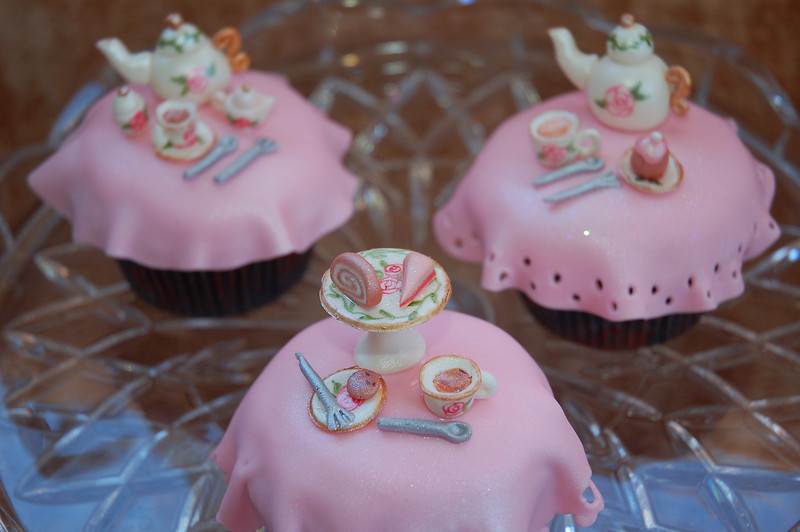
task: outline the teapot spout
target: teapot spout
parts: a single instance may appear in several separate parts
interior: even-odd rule
[[[554,45],[556,60],[560,68],[571,82],[581,90],[585,90],[588,84],[589,76],[599,60],[597,54],[587,54],[580,52],[570,31],[562,27],[549,29],[548,33]]]
[[[124,78],[130,82],[142,84],[150,84],[152,77],[152,53],[148,52],[140,52],[135,54],[131,54],[123,43],[118,38],[108,38],[97,41],[96,46],[106,57],[114,69]]]

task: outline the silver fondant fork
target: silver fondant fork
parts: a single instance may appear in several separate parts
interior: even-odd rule
[[[301,371],[310,384],[325,407],[327,411],[327,422],[328,430],[334,431],[345,429],[353,424],[354,418],[352,414],[339,406],[334,396],[327,387],[322,379],[305,359],[301,353],[296,352],[296,358],[298,359]]]
[[[570,164],[558,169],[546,173],[533,180],[533,185],[542,185],[548,183],[580,173],[599,170],[604,166],[604,162],[602,158],[594,156]]]
[[[258,157],[273,152],[278,148],[277,144],[274,140],[260,137],[252,146],[235,160],[226,168],[214,177],[214,181],[218,184],[224,183],[233,177],[247,166]]]
[[[192,179],[204,171],[212,165],[219,159],[235,150],[238,144],[238,140],[232,135],[227,135],[220,138],[216,146],[202,159],[194,165],[186,170],[183,175],[184,179],[188,180]]]
[[[552,195],[545,197],[543,201],[550,202],[556,202],[572,198],[586,193],[596,189],[605,188],[612,188],[621,186],[621,182],[613,170],[607,170],[599,175],[581,184]]]

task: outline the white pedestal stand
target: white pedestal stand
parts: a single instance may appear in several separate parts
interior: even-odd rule
[[[359,339],[354,350],[355,361],[358,366],[383,374],[398,373],[410,369],[419,363],[425,352],[425,342],[421,334],[413,329],[384,332],[368,332]]]

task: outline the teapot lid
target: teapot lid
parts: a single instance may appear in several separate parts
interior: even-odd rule
[[[607,54],[613,60],[620,63],[633,64],[642,62],[653,54],[654,46],[652,35],[646,27],[636,22],[632,14],[622,14],[619,25],[614,28],[607,39]]]
[[[184,22],[180,14],[174,13],[167,16],[166,19],[168,26],[161,34],[158,39],[157,48],[158,51],[172,55],[180,55],[191,51],[199,47],[204,36],[201,30],[191,23]]]

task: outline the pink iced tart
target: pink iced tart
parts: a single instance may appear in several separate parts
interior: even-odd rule
[[[269,530],[285,532],[316,530],[356,532],[426,530],[449,531],[541,531],[556,513],[574,513],[578,524],[591,525],[604,504],[591,479],[591,473],[582,445],[553,396],[543,373],[521,346],[502,330],[479,319],[445,310],[439,316],[416,328],[426,341],[423,363],[439,355],[454,353],[469,358],[494,376],[499,384],[491,398],[479,400],[461,417],[473,430],[468,440],[457,444],[441,438],[380,430],[377,425],[388,417],[435,420],[421,393],[419,367],[381,377],[386,393],[376,422],[328,431],[323,422],[311,421],[308,406],[314,392],[297,365],[300,352],[323,378],[353,366],[353,350],[363,332],[330,319],[318,322],[297,335],[276,355],[243,399],[215,453],[215,458],[229,484],[217,517],[224,526],[234,531],[252,531],[264,526]],[[350,370],[346,370],[335,391],[339,405],[358,414],[358,400],[340,401]]]
[[[95,103],[81,124],[53,156],[31,174],[29,182],[38,195],[72,223],[74,240],[100,247],[111,257],[130,260],[153,268],[179,270],[224,270],[308,250],[317,239],[343,224],[351,216],[357,179],[344,168],[340,160],[350,144],[351,133],[327,118],[290,87],[282,76],[266,73],[250,72],[232,76],[231,87],[247,86],[275,99],[266,118],[255,126],[242,127],[209,103],[197,107],[198,119],[214,132],[216,141],[230,135],[237,139],[237,147],[198,176],[184,180],[183,173],[199,161],[177,161],[155,154],[148,122],[148,132],[135,137],[125,136],[113,117],[114,92]],[[258,142],[261,137],[274,141],[276,149],[253,160],[223,184],[213,179]],[[160,101],[149,87],[131,85],[141,94],[152,116]]]
[[[665,179],[630,175],[630,156],[637,141],[643,134],[614,129],[597,120],[582,93],[576,92],[550,99],[508,119],[492,135],[450,200],[434,217],[434,229],[441,246],[454,257],[483,264],[482,286],[489,290],[520,289],[532,302],[549,309],[586,312],[615,322],[653,318],[680,313],[702,313],[743,292],[742,262],[763,252],[779,236],[779,228],[768,212],[776,189],[772,171],[754,159],[736,135],[735,124],[693,105],[686,116],[669,115],[659,126],[655,141],[668,140],[669,162]],[[589,171],[535,186],[534,180],[552,171],[537,158],[528,128],[535,117],[553,109],[575,113],[582,127],[597,130],[603,144],[597,154],[612,180],[583,194],[571,195],[563,192],[597,177]]]

